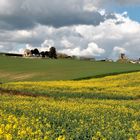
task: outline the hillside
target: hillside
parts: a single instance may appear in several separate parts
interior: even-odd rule
[[[74,81],[70,80],[66,81],[51,81],[31,82],[13,82],[2,84],[0,87],[5,91],[13,91],[14,94],[22,94],[39,96],[39,95],[43,96],[59,98],[63,97],[66,98],[86,98],[92,99],[96,98],[101,99],[106,99],[125,100],[136,99],[140,99],[140,86],[139,88],[140,80],[140,72],[132,72],[134,73],[125,74],[121,74],[114,76],[109,76],[100,78],[96,78],[85,80]]]
[[[101,77],[103,76],[112,74],[129,72],[134,71],[139,71],[140,69],[140,65],[134,64],[125,64],[109,62],[100,62],[86,61],[63,59],[54,60],[46,59],[30,59],[20,58],[8,57],[0,56],[0,82],[22,81],[35,81],[56,80],[67,80],[80,79],[94,77]]]
[[[22,139],[55,140],[139,140],[140,138],[140,93],[140,72],[134,72],[136,73],[123,74],[94,79],[74,81],[58,81],[36,82],[14,82],[2,84],[0,86],[0,128],[0,139],[11,140]],[[27,95],[29,96],[22,96]]]

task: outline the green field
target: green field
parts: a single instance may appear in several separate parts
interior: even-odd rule
[[[1,82],[22,81],[36,81],[57,80],[68,80],[81,79],[93,77],[101,77],[107,75],[121,73],[127,72],[136,71],[140,70],[140,65],[136,64],[125,64],[109,62],[103,62],[83,61],[78,60],[60,59],[56,60],[46,59],[30,59],[20,58],[8,57],[0,56],[0,80]]]

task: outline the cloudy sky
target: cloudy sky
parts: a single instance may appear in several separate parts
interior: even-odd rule
[[[30,49],[37,48],[41,51],[46,50],[51,46],[55,46],[58,52],[65,53],[71,55],[83,56],[90,57],[101,58],[99,59],[108,58],[117,59],[120,53],[125,53],[129,58],[133,58],[138,59],[140,55],[140,0],[65,0],[10,0],[0,0],[0,52],[8,52],[23,53],[25,49]]]

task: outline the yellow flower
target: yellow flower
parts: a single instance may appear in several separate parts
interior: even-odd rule
[[[3,133],[3,131],[0,127],[0,135],[4,134]]]
[[[5,127],[6,130],[8,131],[12,129],[12,125],[11,124],[7,124]]]
[[[10,134],[5,134],[5,139],[8,140],[12,140],[12,135]]]
[[[63,135],[62,135],[57,138],[55,139],[58,140],[66,140],[66,137]]]
[[[137,122],[133,121],[133,129],[137,131],[140,131],[140,126]]]
[[[18,136],[19,135],[22,137],[26,136],[26,131],[24,130],[22,130],[18,132]]]
[[[140,140],[140,134],[137,135],[137,140]]]

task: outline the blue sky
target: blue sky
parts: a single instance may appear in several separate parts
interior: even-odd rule
[[[115,6],[111,8],[111,12],[112,11],[116,13],[123,13],[125,10],[127,12],[129,17],[133,20],[140,22],[140,6],[138,5],[139,6],[134,5],[132,6],[128,5],[130,6],[116,6],[115,8]]]

